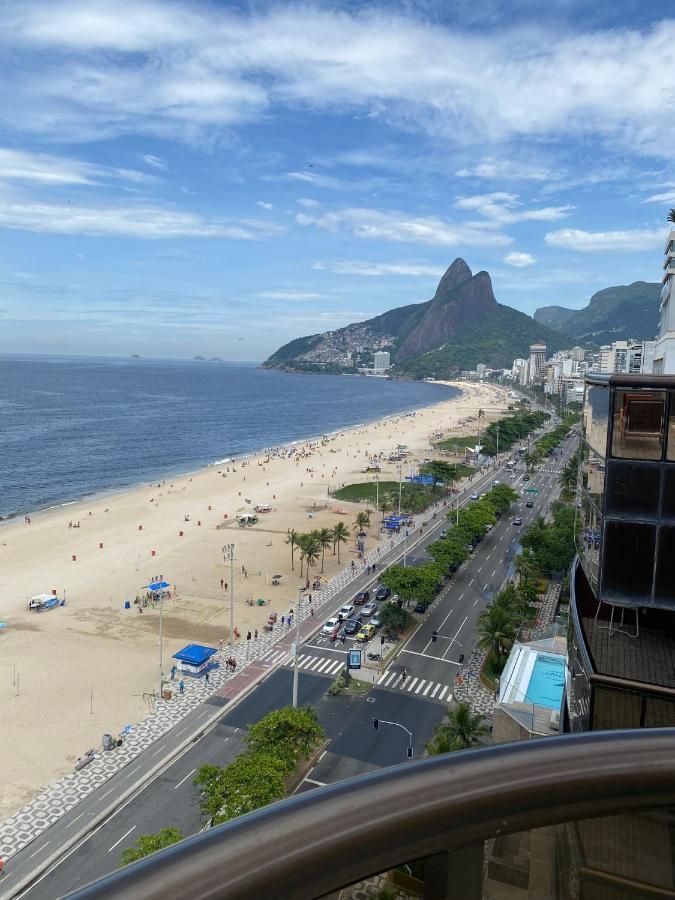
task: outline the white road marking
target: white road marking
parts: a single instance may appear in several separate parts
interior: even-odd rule
[[[307,777],[303,780],[307,783],[310,783],[319,786],[326,786],[327,783],[323,782]]]
[[[197,770],[193,768],[189,773],[174,786],[174,790],[178,789],[192,774]]]
[[[108,853],[114,849],[137,827],[134,825],[121,837],[109,848]]]
[[[423,696],[426,696],[430,690],[432,688],[433,684],[432,682],[429,682],[423,693]]]
[[[441,687],[440,683],[438,684],[437,684],[432,693],[431,696],[432,700],[434,698]]]
[[[68,825],[67,827],[69,827],[76,823],[84,814],[85,813],[81,813],[73,819]]]
[[[392,680],[396,677],[397,673],[395,672],[391,672],[389,676],[389,677],[385,683],[385,686],[388,686]]]
[[[425,678],[424,680],[423,678],[420,683],[416,689],[415,688],[415,693],[417,694],[426,682]]]
[[[490,577],[495,577],[496,573],[496,569],[492,572],[492,576]]]
[[[331,661],[327,659],[321,663],[316,670],[318,672],[322,672],[324,668],[326,668]]]
[[[51,841],[47,841],[44,843],[36,850],[31,854],[30,853],[30,858],[34,857],[36,855],[42,851],[50,842]]]
[[[378,685],[382,683],[382,681],[386,678],[388,673],[386,672],[382,674],[377,681],[377,683]]]
[[[151,755],[156,755],[166,749],[166,745],[162,745],[162,746],[153,751]]]

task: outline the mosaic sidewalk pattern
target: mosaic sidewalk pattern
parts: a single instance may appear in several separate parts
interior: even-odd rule
[[[230,682],[246,674],[244,681],[251,681],[246,669],[289,635],[287,628],[278,623],[273,632],[261,634],[257,639],[226,647],[213,658],[220,666],[210,673],[210,683],[186,677],[184,694],[178,693],[178,682],[171,685],[174,692],[171,701],[156,699],[152,710],[136,725],[120,747],[107,752],[97,748],[90,763],[84,768],[65,775],[45,788],[30,802],[0,824],[0,855],[6,860],[21,850],[62,816],[165,735],[188,714],[223,689]],[[349,566],[329,581],[323,590],[312,593],[314,613],[333,600],[334,596],[356,579],[366,574],[366,569],[374,564],[387,563],[404,540],[404,533],[399,533],[383,541],[353,568]],[[417,537],[414,532],[443,512],[442,506],[438,505],[415,517],[410,537]],[[298,612],[301,624],[310,618],[310,604],[305,601]],[[233,655],[237,662],[237,673],[226,672],[225,659]],[[243,688],[232,686],[227,695],[234,696]],[[316,616],[310,620],[313,629],[319,620]]]

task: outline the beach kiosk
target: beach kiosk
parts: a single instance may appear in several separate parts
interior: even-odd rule
[[[197,644],[189,644],[171,657],[177,661],[177,667],[181,673],[196,677],[201,677],[209,669],[214,666],[210,662],[211,657],[217,653],[217,649]]]

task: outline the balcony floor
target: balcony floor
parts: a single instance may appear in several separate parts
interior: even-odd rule
[[[597,671],[603,674],[671,688],[675,688],[675,639],[666,633],[652,629],[640,627],[639,637],[634,638],[615,630],[610,637],[607,621],[601,621],[601,628],[596,627],[593,619],[585,617],[582,620],[589,648]],[[631,631],[635,631],[635,611],[627,609],[624,618],[624,627]],[[620,610],[615,611],[615,623],[619,622]]]

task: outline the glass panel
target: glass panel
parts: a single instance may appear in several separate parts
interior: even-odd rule
[[[597,592],[602,528],[602,517],[594,505],[590,501],[586,493],[582,491],[581,500],[581,506],[578,511],[577,530],[577,547],[585,574],[594,592]]]
[[[654,601],[657,606],[671,609],[675,608],[675,526],[664,526],[659,529],[659,544],[655,586],[655,594]]]
[[[662,494],[661,517],[662,522],[675,522],[675,467],[665,466],[664,470]]]
[[[632,462],[621,462],[614,460],[608,463],[605,515],[655,520],[658,515],[661,467],[645,465]]]
[[[675,460],[675,390],[670,392],[670,409],[668,433],[667,455],[667,459],[672,461]]]
[[[609,387],[589,385],[586,390],[583,415],[583,426],[585,439],[593,450],[603,458],[606,454],[609,399]]]
[[[639,389],[616,389],[614,393],[612,455],[621,458],[652,460],[661,460],[664,440],[665,391],[658,391]]]
[[[609,521],[605,522],[603,551],[602,580],[600,596],[603,601],[622,605],[641,606],[651,605],[651,598],[655,550],[656,530],[655,526],[630,522]]]
[[[644,727],[671,727],[675,726],[675,702],[647,696],[646,701],[646,705]]]
[[[640,728],[642,699],[640,695],[599,686],[595,686],[593,690],[593,723],[592,730],[608,730],[620,728]]]
[[[582,484],[599,510],[602,509],[602,503],[604,488],[605,470],[606,466],[604,457],[599,454],[586,444],[582,444],[580,471]]]

